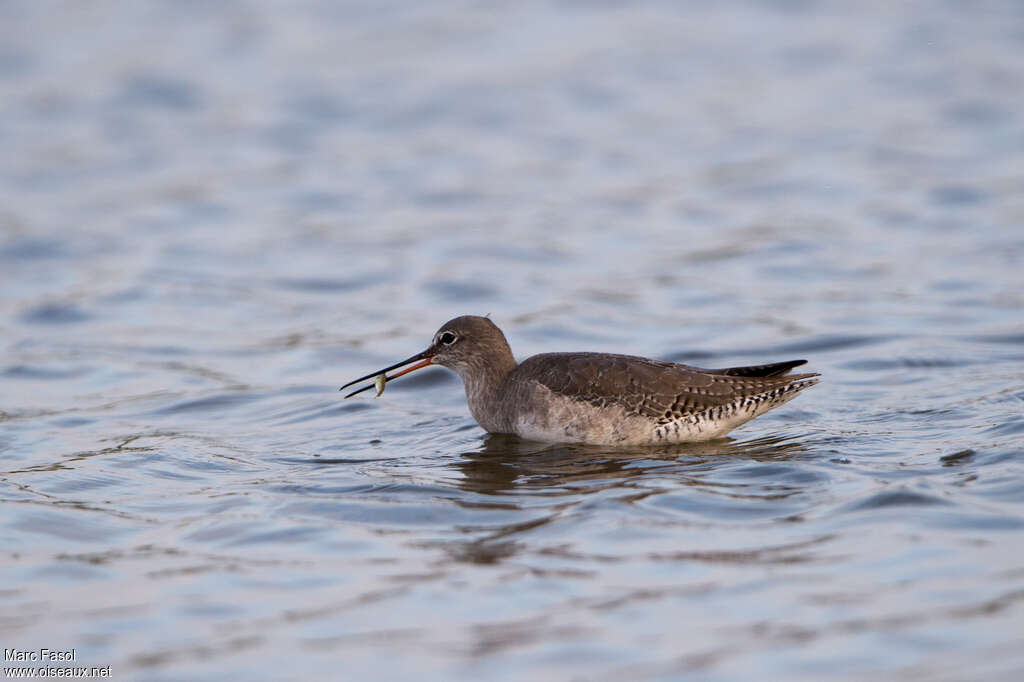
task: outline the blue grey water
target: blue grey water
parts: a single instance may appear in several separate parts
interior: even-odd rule
[[[1024,666],[1024,3],[809,0],[620,3],[542,0],[519,2],[62,2],[11,0],[0,7],[0,636],[4,649],[76,649],[76,665],[110,666],[115,679],[760,680],[1022,680]],[[392,383],[382,397],[341,400],[341,383],[419,351],[450,316],[491,313],[519,357],[552,350],[614,351],[711,366],[806,358],[823,383],[714,444],[628,450],[538,444],[485,435],[469,416],[458,377],[438,367]]]

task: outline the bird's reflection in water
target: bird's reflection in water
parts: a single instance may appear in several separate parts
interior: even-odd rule
[[[616,449],[603,446],[540,443],[522,440],[514,436],[488,435],[478,450],[465,452],[451,467],[460,471],[463,476],[455,483],[464,490],[481,494],[498,495],[515,491],[529,491],[535,494],[575,494],[622,485],[628,481],[636,482],[637,477],[652,476],[663,477],[676,475],[685,481],[725,462],[734,463],[738,458],[760,462],[789,460],[807,453],[800,441],[777,437],[770,437],[746,441],[723,439],[717,441],[652,448],[628,448]]]
[[[793,469],[793,461],[805,457],[808,449],[799,441],[777,437],[743,441],[730,440],[657,448],[612,449],[605,446],[547,444],[522,440],[514,436],[489,435],[479,449],[463,453],[450,467],[458,473],[451,482],[469,495],[458,502],[464,507],[484,510],[492,515],[492,523],[460,528],[462,539],[438,543],[453,561],[495,565],[525,552],[531,531],[554,522],[600,493],[626,503],[695,485],[694,495],[709,494],[733,498],[757,505],[771,497],[783,497],[800,492],[801,485],[788,486],[773,479],[770,492],[749,470],[738,481],[727,478],[728,469],[754,466],[773,471]]]

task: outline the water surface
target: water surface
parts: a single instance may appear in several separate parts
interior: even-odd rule
[[[0,39],[0,642],[19,649],[76,648],[78,665],[110,665],[115,679],[1017,680],[1024,672],[1024,410],[1024,11],[1006,2],[648,2],[626,7],[594,2],[442,3],[6,3]],[[612,350],[714,367],[806,357],[823,383],[714,444],[631,450],[540,444],[484,434],[470,419],[457,377],[435,368],[393,383],[381,398],[340,399],[341,383],[423,349],[440,323],[458,314],[488,314],[504,329],[518,357],[551,350]]]

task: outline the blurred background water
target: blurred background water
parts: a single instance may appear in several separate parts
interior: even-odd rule
[[[114,679],[588,679],[1021,680],[1024,659],[1024,5],[1016,0],[945,1],[514,2],[149,2],[10,0],[0,5],[0,635],[3,648],[76,648],[78,665],[111,665]],[[484,434],[469,417],[458,378],[439,368],[401,380],[379,398],[340,399],[339,384],[421,350],[441,323],[457,314],[492,314],[519,357],[550,350],[618,351],[711,366],[807,358],[823,384],[716,443],[634,451],[538,444]]]

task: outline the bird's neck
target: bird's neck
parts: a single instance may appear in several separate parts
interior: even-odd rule
[[[500,408],[502,392],[501,388],[505,379],[518,366],[510,350],[506,352],[493,355],[486,361],[468,371],[460,372],[465,388],[468,405],[473,416],[483,429],[493,433],[508,432],[508,425],[503,423],[503,412]]]

